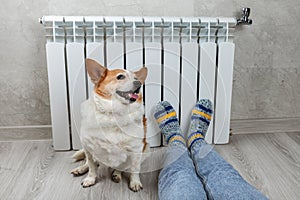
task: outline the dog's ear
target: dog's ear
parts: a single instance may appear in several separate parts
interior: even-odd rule
[[[148,72],[147,67],[142,67],[141,69],[135,72],[134,73],[136,78],[137,78],[143,85],[146,79],[147,75]]]
[[[91,79],[91,81],[95,84],[97,84],[98,83],[100,79],[105,77],[107,72],[107,68],[106,68],[101,65],[96,61],[92,59],[87,58],[86,61],[86,65],[87,71]]]

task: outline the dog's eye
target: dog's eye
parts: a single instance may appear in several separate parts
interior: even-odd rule
[[[122,80],[126,78],[124,75],[121,74],[117,76],[117,80]]]

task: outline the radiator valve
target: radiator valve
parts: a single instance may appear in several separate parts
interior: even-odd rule
[[[242,15],[240,19],[237,19],[237,23],[238,25],[242,24],[251,25],[252,23],[252,19],[249,19],[250,13],[250,8],[244,8],[246,7],[242,8]]]

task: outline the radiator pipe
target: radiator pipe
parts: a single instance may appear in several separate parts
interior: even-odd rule
[[[251,9],[247,7],[243,7],[245,8],[242,8],[241,17],[236,19],[237,21],[236,25],[251,25],[252,23],[252,19],[249,19],[250,13],[250,11]],[[41,18],[38,18],[38,20],[40,24],[44,24],[44,22],[43,17],[39,17]]]

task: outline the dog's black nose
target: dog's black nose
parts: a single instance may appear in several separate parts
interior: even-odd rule
[[[142,85],[140,81],[134,81],[133,83],[136,88],[138,88]]]

